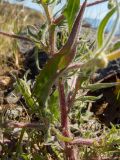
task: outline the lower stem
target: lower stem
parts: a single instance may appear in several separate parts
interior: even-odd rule
[[[65,95],[64,90],[64,85],[62,81],[63,80],[59,80],[58,88],[59,90],[60,104],[61,118],[61,122],[62,134],[66,137],[71,137],[71,134],[69,128],[68,112],[68,108]],[[74,147],[70,145],[68,144],[70,143],[65,142],[65,145],[64,152],[66,160],[76,160],[75,155]]]

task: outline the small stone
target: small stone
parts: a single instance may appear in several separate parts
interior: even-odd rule
[[[18,102],[21,97],[21,94],[19,93],[15,93],[14,89],[13,91],[9,93],[6,97],[6,101],[10,104],[14,104]]]
[[[7,76],[0,76],[0,87],[1,89],[5,89],[9,87],[12,83],[12,81],[13,81],[11,77]]]

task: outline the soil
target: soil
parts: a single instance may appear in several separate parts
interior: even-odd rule
[[[91,93],[91,94],[96,96],[101,95],[103,95],[101,99],[98,100],[92,104],[91,110],[97,117],[102,123],[105,123],[105,125],[109,126],[112,124],[120,124],[120,102],[119,91],[120,87],[110,87],[112,88],[101,89],[97,91]],[[98,70],[96,78],[92,81],[97,82],[105,83],[112,82],[119,82],[120,76],[120,59],[116,59],[118,60],[111,61],[108,66],[107,68]]]

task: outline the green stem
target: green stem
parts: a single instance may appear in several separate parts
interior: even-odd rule
[[[16,156],[16,160],[18,159],[18,157],[21,153],[21,143],[25,132],[25,128],[24,127],[21,131],[20,137],[18,143],[17,143]]]

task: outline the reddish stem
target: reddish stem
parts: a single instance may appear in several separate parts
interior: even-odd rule
[[[31,128],[32,129],[33,128],[42,130],[44,125],[46,124],[41,123],[43,124],[37,123],[31,123],[27,122],[29,123],[19,122],[13,121],[9,121],[4,123],[3,123],[0,125],[4,128]]]
[[[64,85],[62,81],[63,80],[59,80],[58,88],[59,90],[60,103],[61,117],[61,122],[62,134],[67,137],[70,137],[70,133],[68,125],[69,124],[68,117],[68,107],[66,101],[64,90]],[[73,160],[77,159],[75,157],[74,149],[72,145],[70,147],[69,143],[65,143],[65,151],[64,149],[66,160]]]
[[[64,133],[64,130],[68,130],[68,121],[67,114],[68,108],[66,104],[66,100],[64,90],[64,86],[61,79],[60,81],[59,79],[59,86],[58,84],[59,90],[60,104],[61,118],[61,126]]]
[[[96,0],[95,2],[89,3],[88,2],[87,7],[93,6],[101,3],[107,2],[109,0]]]
[[[49,35],[50,49],[50,54],[53,56],[55,54],[55,50],[56,46],[55,48],[56,44],[56,40],[55,33],[55,28],[52,24],[49,29]]]
[[[100,139],[96,138],[98,139],[87,139],[81,138],[77,138],[75,139],[68,144],[73,145],[83,145],[81,146],[85,145],[88,146],[92,146],[95,142],[99,143],[100,141]]]
[[[15,35],[17,34],[8,33],[1,31],[0,30],[0,34],[4,36],[11,37],[9,38],[14,38],[27,41],[32,42],[32,40],[27,37],[23,36]]]
[[[26,41],[30,42],[34,42],[29,38],[24,36],[17,35],[12,33],[8,33],[6,32],[0,31],[0,35],[6,36],[12,38]],[[40,43],[41,45],[46,52],[47,52],[47,48],[41,41]]]

